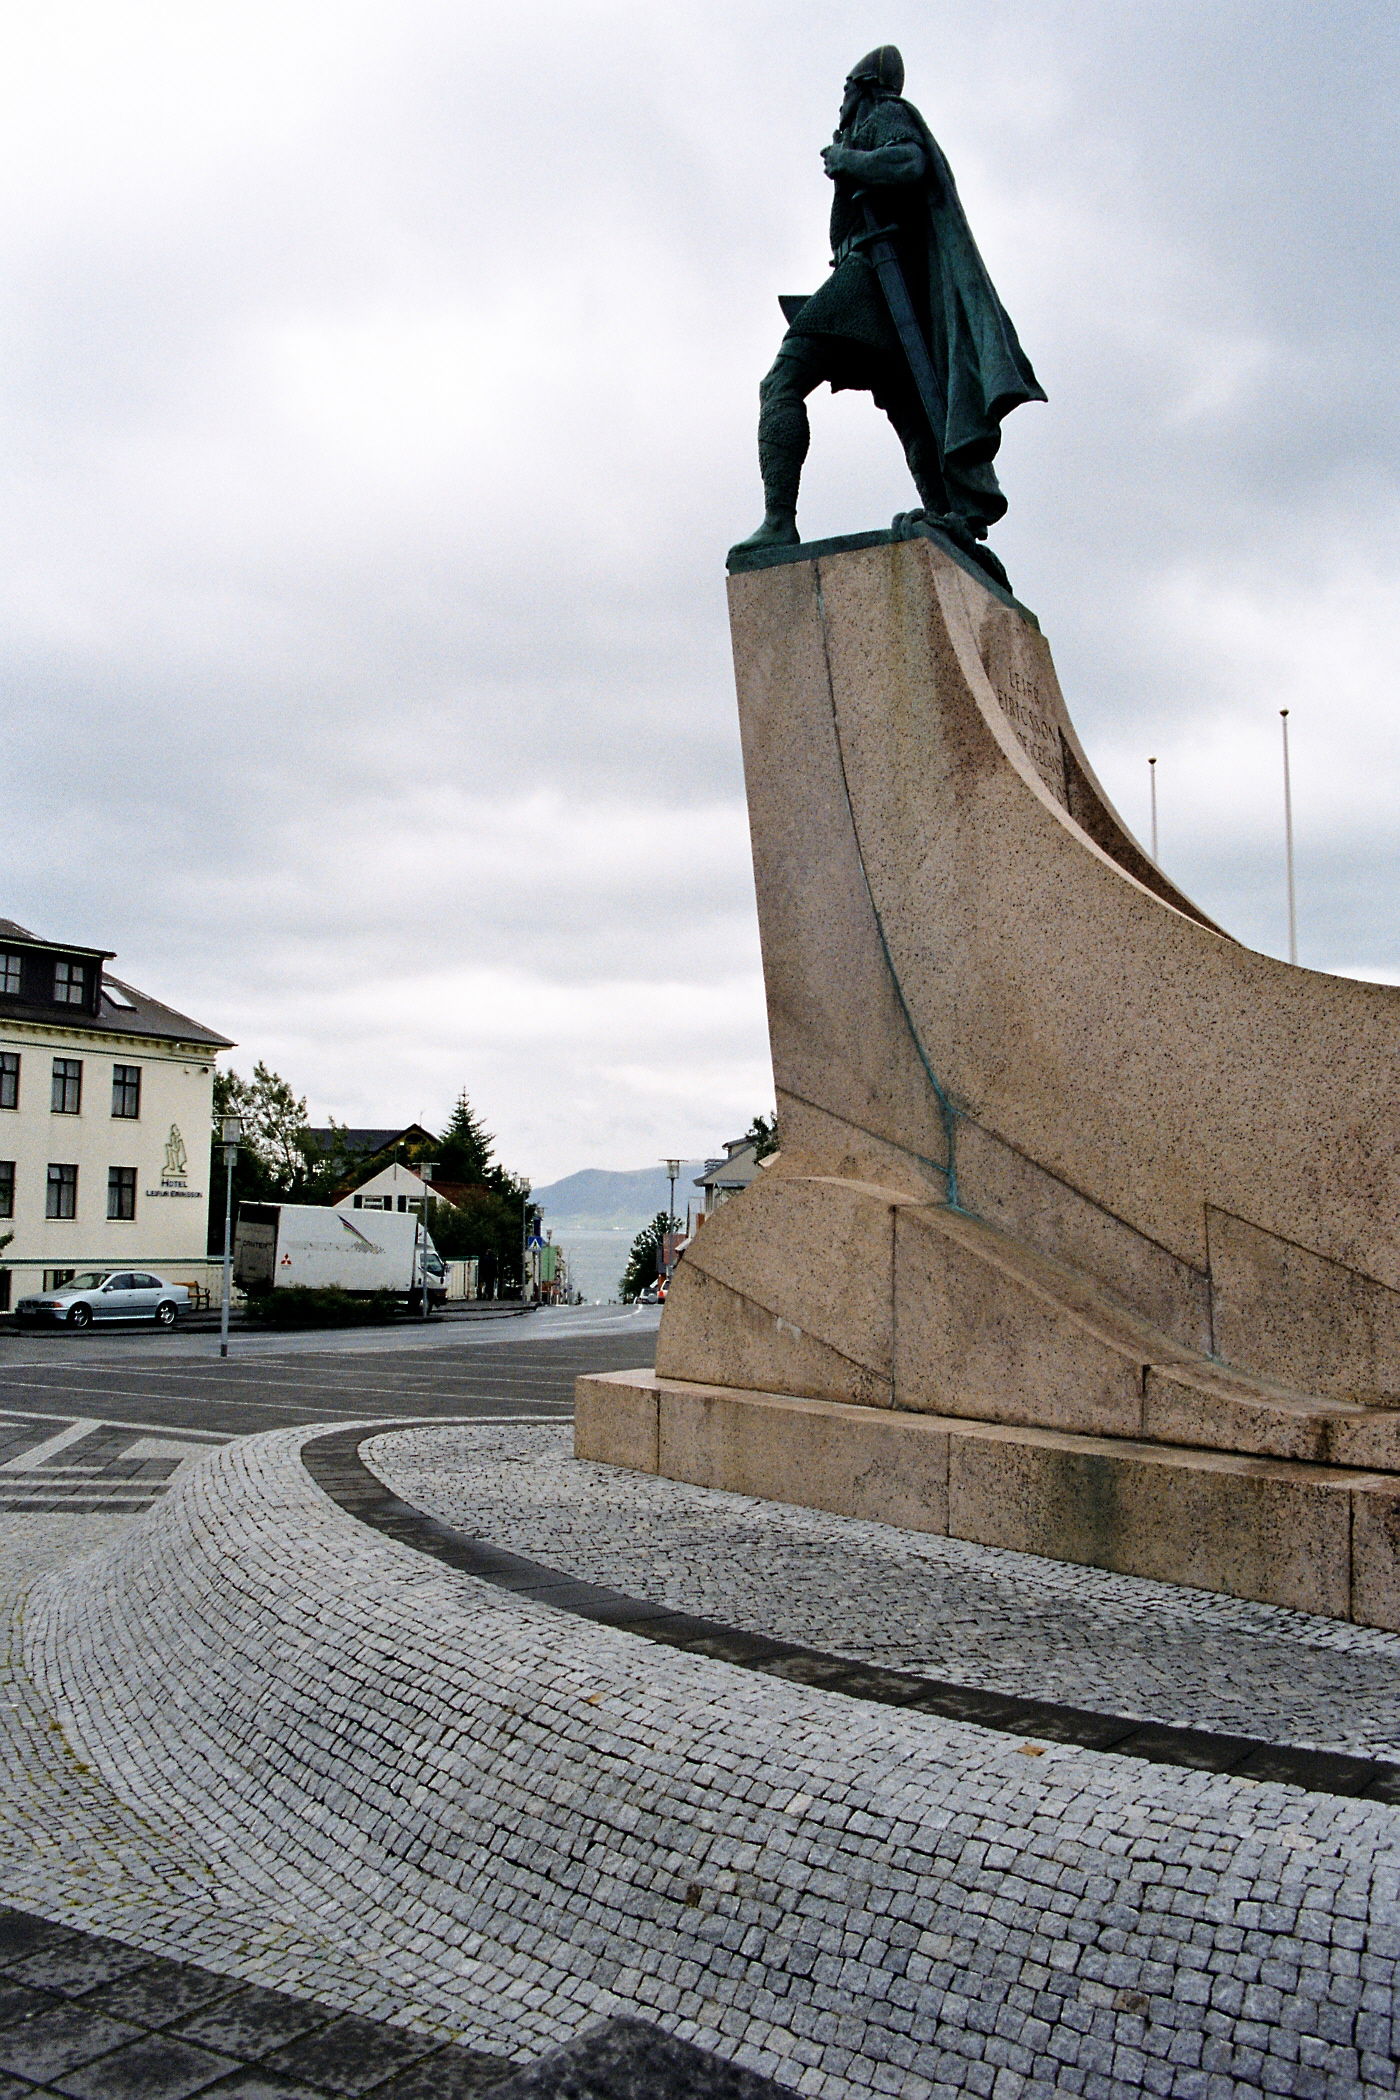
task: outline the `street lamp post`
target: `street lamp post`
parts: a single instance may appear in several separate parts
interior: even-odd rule
[[[232,1187],[233,1173],[242,1136],[242,1118],[235,1113],[220,1118],[220,1134],[226,1171],[226,1202],[221,1301],[220,1356],[227,1358],[229,1351],[229,1331],[232,1278]]]
[[[1279,711],[1281,716],[1285,831],[1285,846],[1289,960],[1292,965],[1297,963],[1297,928],[1293,823],[1289,742],[1289,710],[1284,708]]]
[[[659,1272],[669,1276],[671,1265],[665,1261],[666,1241],[673,1240],[675,1212],[675,1185],[681,1171],[682,1162],[678,1159],[669,1158],[664,1161],[668,1178],[668,1191],[667,1232],[659,1253]]]
[[[532,1238],[537,1237],[543,1214],[530,1201],[531,1191],[527,1188],[522,1199],[521,1294],[522,1305],[534,1302],[530,1294],[530,1259]]]
[[[425,1322],[429,1316],[428,1273],[428,1206],[430,1198],[430,1185],[437,1163],[419,1161],[416,1168],[424,1183],[423,1193],[420,1202],[421,1244],[419,1249],[421,1270],[421,1315]]]

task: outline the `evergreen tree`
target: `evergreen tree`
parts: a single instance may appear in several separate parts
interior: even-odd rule
[[[494,1137],[485,1130],[481,1120],[472,1110],[467,1093],[464,1088],[459,1094],[452,1116],[436,1144],[437,1174],[440,1180],[472,1186],[490,1185],[493,1169]]]
[[[435,1244],[445,1259],[475,1259],[478,1263],[478,1285],[484,1296],[515,1296],[520,1292],[525,1209],[530,1190],[529,1181],[506,1170],[494,1158],[494,1137],[472,1109],[466,1089],[461,1090],[447,1127],[428,1145],[410,1151],[410,1164],[418,1155],[436,1160],[435,1181],[453,1186],[452,1203],[437,1202],[430,1205],[430,1230]]]

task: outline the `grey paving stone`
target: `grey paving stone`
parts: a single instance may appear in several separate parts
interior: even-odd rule
[[[463,1465],[464,1433],[437,1428],[396,1432],[368,1448],[373,1464],[407,1500],[490,1538],[509,1538],[515,1551],[662,1604],[909,1669],[1196,1727],[1298,1740],[1400,1751],[1400,1637],[1323,1620],[919,1534],[750,1501],[569,1461],[555,1431],[523,1431],[506,1469],[474,1449]],[[518,1456],[533,1440],[537,1471],[525,1476]],[[730,1554],[696,1551],[723,1535],[736,1547]],[[795,1548],[801,1558],[802,1583],[790,1583]]]
[[[325,2091],[278,2078],[274,2075],[260,2070],[242,2070],[205,2088],[204,2100],[326,2100]]]
[[[345,2015],[319,2030],[285,2046],[267,2058],[266,2068],[340,2096],[366,2093],[434,2048],[428,2038],[353,2015]]]
[[[791,2100],[790,2090],[684,2042],[648,2024],[618,2017],[517,2071],[494,2089],[493,2100],[654,2100],[661,2094],[668,2100]]]
[[[490,1589],[355,1523],[300,1468],[295,1435],[245,1441],[182,1481],[116,1549],[37,1585],[0,1658],[19,1784],[0,1810],[0,1867],[36,1904],[238,1976],[228,1995],[167,2025],[194,2047],[264,2059],[252,2076],[325,2094],[313,2068],[287,2063],[289,2045],[355,2011],[402,2022],[378,2086],[428,2076],[448,2033],[518,2063],[624,2006],[815,2100],[1049,2087],[1171,2076],[1172,2100],[1249,2068],[1357,2082],[1356,2009],[1388,2017],[1400,1943],[1400,1814],[1383,1803],[1334,1800],[1035,1741],[747,1674]],[[1275,1703],[1321,1699],[1393,1658],[1294,1616],[1199,1619],[1201,1600],[1098,1576],[1071,1594],[1043,1564],[941,1563],[904,1534],[880,1576],[874,1528],[680,1488],[652,1526],[620,1503],[595,1527],[577,1479],[529,1430],[451,1434],[457,1471],[477,1482],[581,1553],[626,1550],[660,1582],[749,1579],[798,1617],[828,1611],[821,1570],[850,1551],[846,1625],[884,1613],[901,1582],[932,1621],[990,1572],[1009,1617],[993,1648],[998,1669],[1108,1622],[1105,1678],[1143,1654],[1146,1684],[1189,1691],[1189,1667],[1223,1700],[1277,1672]],[[278,1981],[294,1999],[299,2029],[245,2022],[242,2047],[221,2045],[249,1983]],[[1196,1980],[1229,1979],[1232,2009],[1199,2012]],[[1197,2070],[1206,2024],[1236,2055],[1211,2072]],[[105,2008],[118,1978],[82,2002]],[[561,1501],[548,1467],[576,1482]]]
[[[164,2035],[149,2035],[51,2081],[66,2100],[190,2100],[236,2067],[231,2061]]]
[[[76,1937],[71,1928],[4,1906],[0,1911],[0,1969],[7,1969],[13,1962],[24,1959],[44,1948],[59,1947]]]
[[[374,2100],[471,2100],[497,2087],[516,2067],[507,2059],[448,2045],[374,2088]]]
[[[219,1976],[192,1964],[152,1959],[142,1954],[140,1966],[87,1993],[83,2001],[86,2006],[145,2027],[160,2028],[171,2026],[202,2008],[228,1998],[242,1988],[235,1979]]]
[[[86,1935],[42,1949],[10,1963],[6,1972],[10,1979],[26,1982],[67,1997],[78,1998],[145,1965],[151,1958],[137,1949],[116,1941]]]
[[[51,2011],[41,2013],[0,2033],[0,2069],[37,2082],[53,2082],[64,2074],[124,2044],[141,2038],[137,2028],[90,2012],[77,2003],[66,2003]]]
[[[63,2002],[59,1996],[22,1982],[13,1982],[6,1978],[0,1980],[0,2029],[4,2029],[27,2019],[42,2011],[58,2009]]]
[[[339,2016],[335,2008],[305,2001],[254,1985],[235,1985],[230,1994],[196,2013],[172,2023],[172,2031],[190,2041],[236,2057],[258,2060],[298,2038],[328,2025]]]

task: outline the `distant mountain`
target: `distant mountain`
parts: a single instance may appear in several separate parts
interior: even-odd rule
[[[668,1205],[668,1180],[664,1168],[659,1165],[630,1171],[585,1169],[532,1192],[532,1200],[542,1208],[546,1226],[553,1227],[561,1238],[569,1230],[631,1229],[634,1233]],[[704,1160],[683,1162],[675,1187],[676,1213],[684,1220],[687,1204],[694,1205],[698,1194],[693,1185],[695,1176],[704,1168]]]

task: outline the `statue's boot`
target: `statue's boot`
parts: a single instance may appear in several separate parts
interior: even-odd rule
[[[758,448],[765,500],[765,517],[757,530],[731,550],[732,554],[800,543],[795,513],[801,473],[810,442],[810,427],[804,400],[788,364],[781,356],[761,385]]]
[[[795,519],[795,507],[770,506],[761,524],[754,532],[731,549],[732,555],[775,546],[797,545],[800,541]]]

